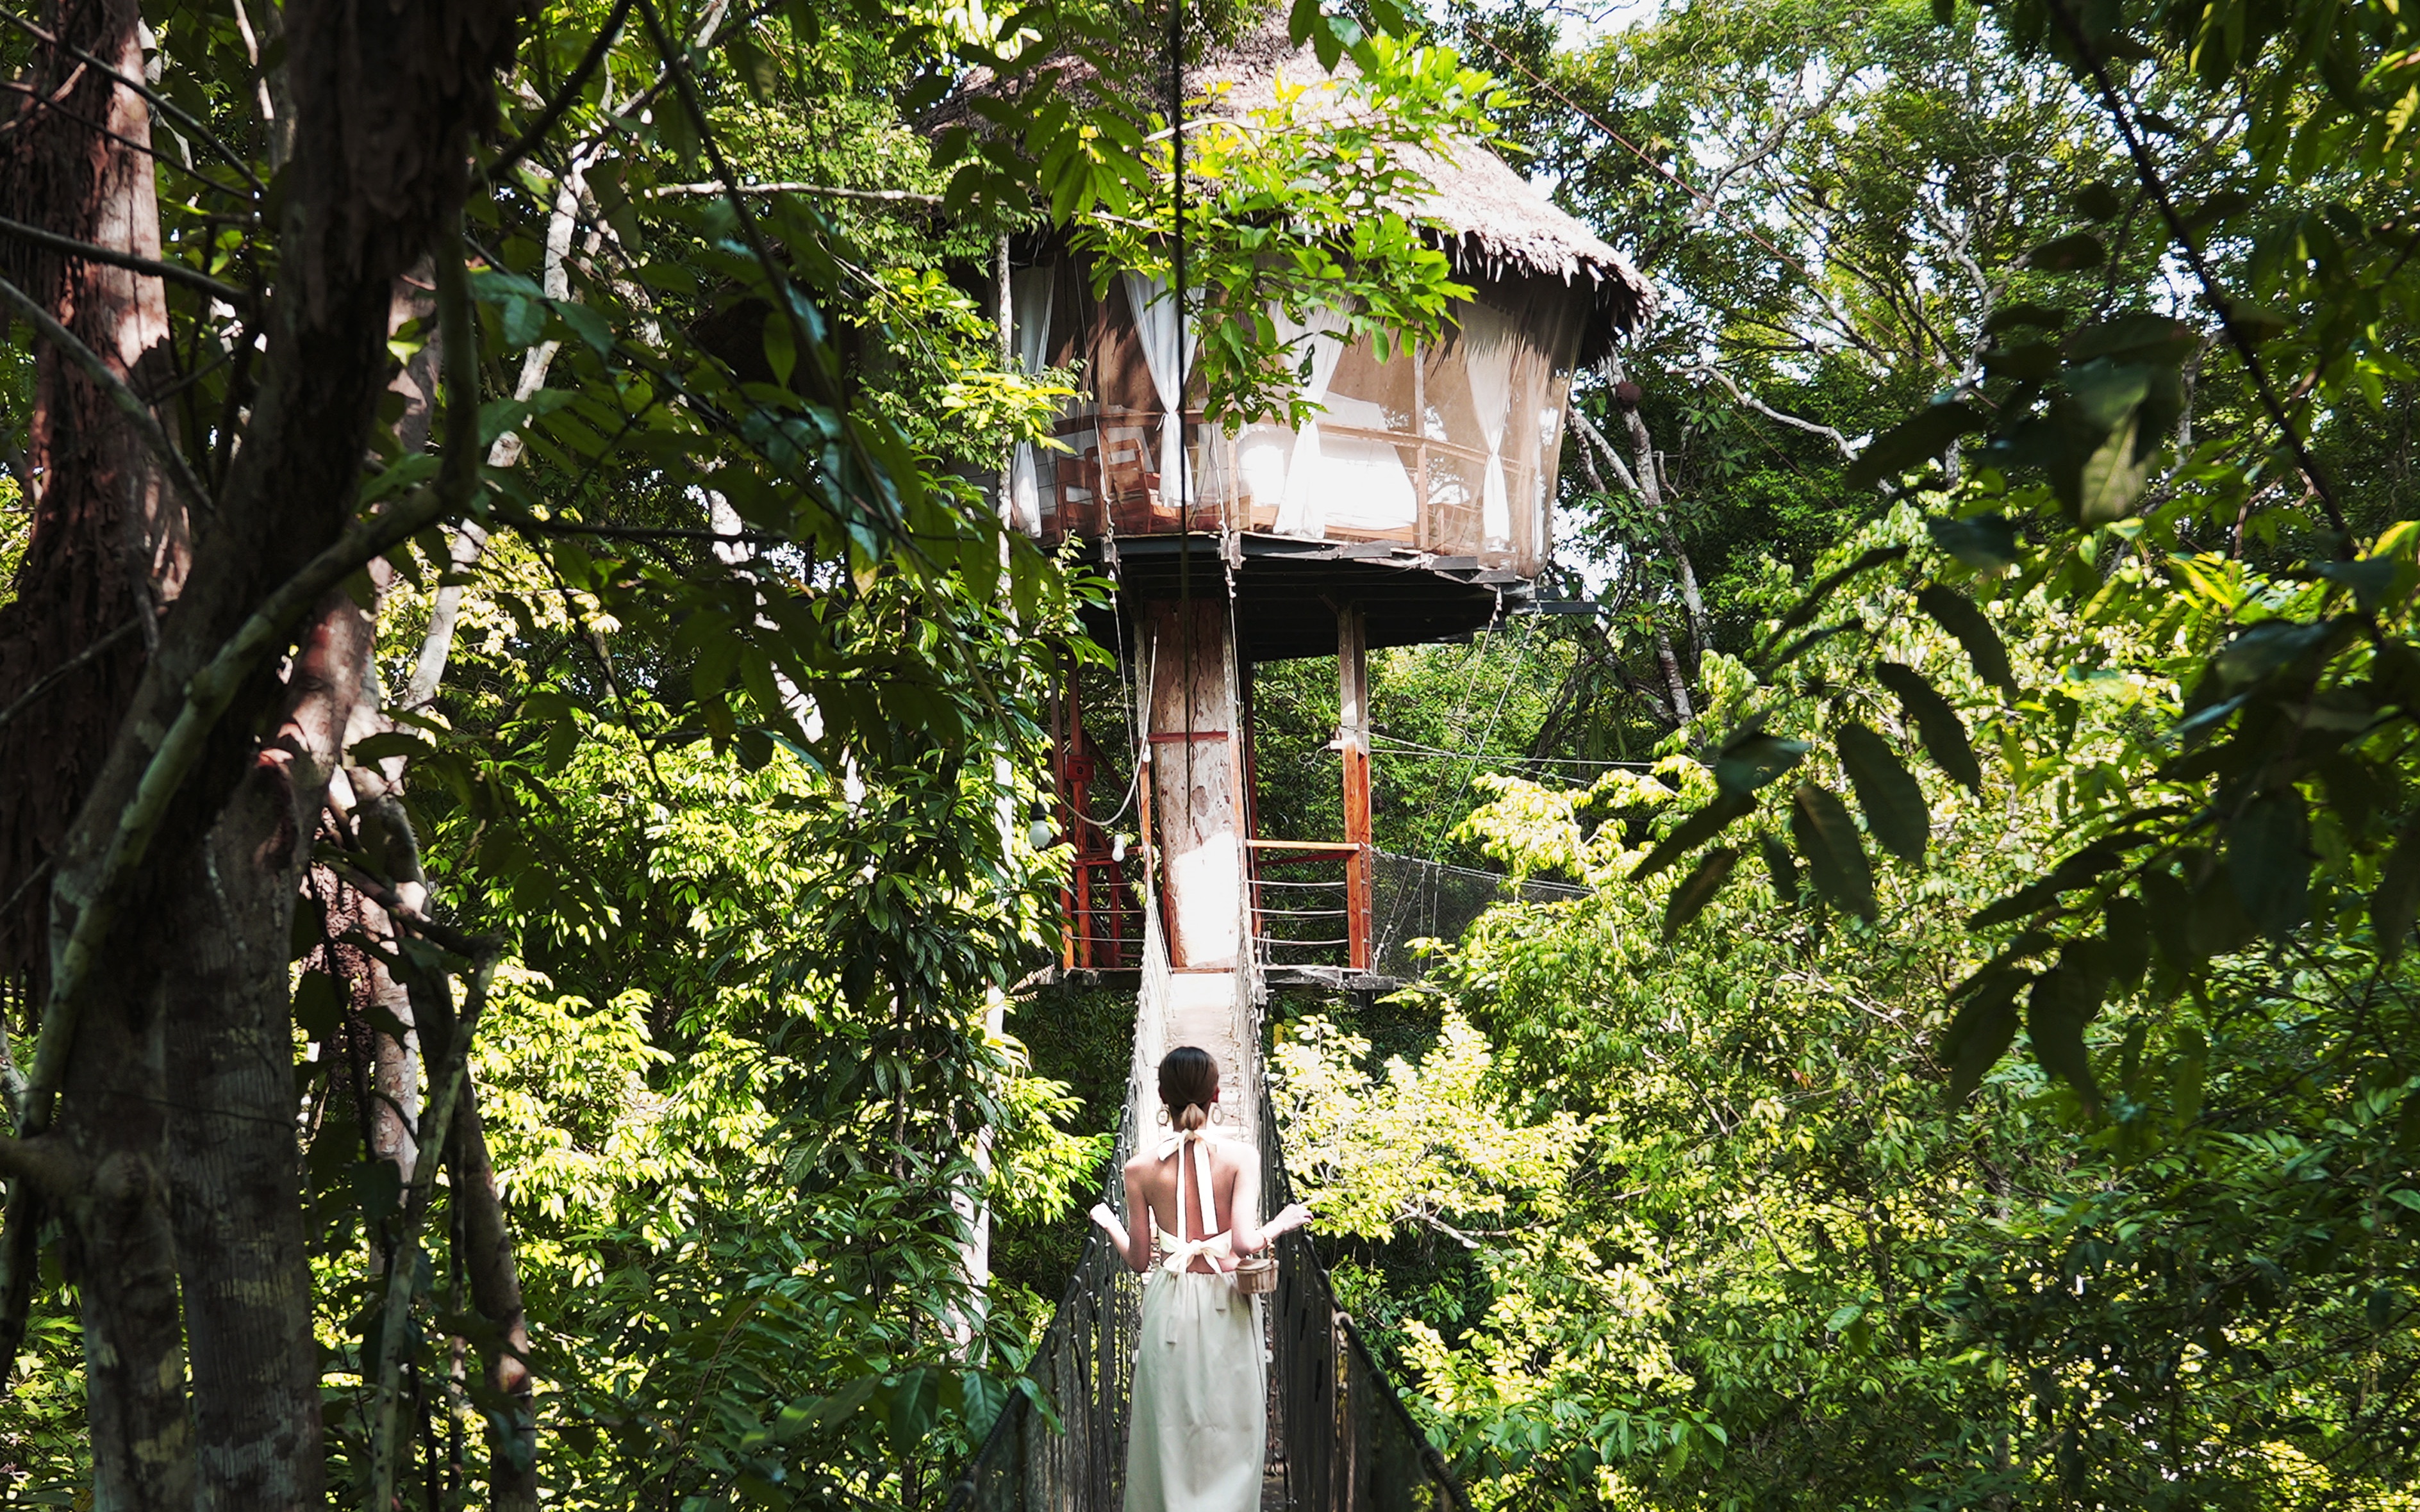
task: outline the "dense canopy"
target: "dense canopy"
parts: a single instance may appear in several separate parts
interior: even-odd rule
[[[1136,768],[1109,558],[1015,528],[1012,471],[1103,375],[1015,351],[1011,270],[1042,245],[1199,292],[1203,430],[1305,424],[1300,330],[1316,317],[1380,353],[1445,346],[1508,258],[1596,296],[1559,453],[1540,611],[1373,656],[1369,743],[1394,991],[1281,993],[1265,1046],[1286,1151],[1341,1295],[1445,1461],[1483,1507],[2404,1507],[2420,1478],[2420,768],[2411,180],[2420,20],[2382,3],[1678,0],[1600,18],[1548,5],[961,5],[51,0],[1,17],[0,643],[0,1504],[128,1507],[939,1506],[1008,1401],[1057,1406],[1032,1372],[1125,1098],[1133,993],[1053,979],[1070,850],[1046,770],[1066,687],[1097,714],[1104,834]],[[1337,670],[1308,659],[1257,669],[1255,803],[1268,833],[1336,831]],[[1468,927],[1416,892],[1444,880],[1496,902]],[[1293,71],[1248,100],[1224,87],[1264,54]]]

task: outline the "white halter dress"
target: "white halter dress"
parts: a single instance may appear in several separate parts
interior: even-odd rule
[[[1236,1292],[1230,1273],[1233,1256],[1232,1231],[1220,1226],[1205,1134],[1194,1130],[1164,1139],[1155,1155],[1160,1162],[1178,1155],[1176,1193],[1177,1236],[1155,1227],[1161,1260],[1146,1277],[1132,1394],[1124,1512],[1256,1512],[1260,1506],[1266,1435],[1266,1363],[1257,1298]],[[1191,1237],[1187,1196],[1188,1166],[1201,1193],[1202,1214],[1213,1234]],[[1213,1274],[1190,1270],[1196,1257],[1209,1257],[1219,1269]]]

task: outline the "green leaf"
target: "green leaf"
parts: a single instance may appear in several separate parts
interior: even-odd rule
[[[2054,331],[2064,326],[2070,317],[2069,313],[2056,307],[2037,303],[2022,302],[1998,308],[1984,321],[1985,333],[1993,334],[2021,326],[2028,326]]]
[[[2106,982],[2075,962],[2065,959],[2036,980],[2028,998],[2026,1027],[2035,1057],[2048,1073],[2069,1083],[2081,1094],[2088,1111],[2098,1112],[2100,1098],[2082,1035],[2101,1008]]]
[[[2347,562],[2331,562],[2319,565],[2316,570],[2322,579],[2352,592],[2362,611],[2373,611],[2392,585],[2397,570],[2397,563],[2386,557]]]
[[[1838,736],[1838,748],[1872,836],[1886,849],[1912,864],[1921,864],[1929,840],[1930,812],[1920,787],[1882,735],[1860,723],[1844,725]]]
[[[2091,234],[2079,232],[2056,239],[2033,249],[2025,257],[2025,265],[2037,270],[2054,272],[2077,270],[2098,266],[2107,259],[2107,248],[2101,239]]]
[[[2397,841],[2383,867],[2369,906],[2374,945],[2383,960],[2392,965],[2407,947],[2420,906],[2420,834],[2407,828]]]
[[[1784,739],[1752,729],[1725,744],[1713,767],[1723,792],[1745,795],[1771,782],[1796,765],[1810,748],[1807,742]]]
[[[2142,903],[2131,897],[2112,898],[2105,906],[2103,919],[2103,958],[2113,980],[2121,987],[2130,988],[2140,981],[2149,965],[2149,939],[2147,914]]]
[[[360,765],[399,757],[408,760],[424,759],[433,753],[435,748],[426,741],[401,732],[380,732],[362,738],[348,748],[347,759],[349,764]]]
[[[1660,871],[1699,844],[1713,837],[1753,808],[1753,799],[1746,795],[1726,792],[1688,818],[1654,848],[1629,878],[1639,882]]]
[[[520,348],[534,345],[542,333],[547,312],[544,302],[513,295],[504,301],[502,313],[502,335],[508,347]]]
[[[1848,469],[1846,481],[1852,488],[1867,488],[1936,457],[1962,437],[1989,428],[1983,412],[1962,401],[1933,404],[1870,441]]]
[[[2242,906],[2232,883],[2230,868],[2213,866],[2191,895],[2187,930],[2187,947],[2190,959],[2200,960],[2231,952],[2250,943],[2260,932]]]
[[[294,1022],[311,1040],[323,1041],[332,1035],[342,1020],[344,994],[333,976],[325,971],[304,972],[297,981],[291,999],[291,1011]]]
[[[1759,836],[1759,846],[1777,901],[1785,907],[1795,906],[1800,900],[1801,887],[1796,859],[1777,835],[1767,832]]]
[[[1821,579],[1778,621],[1773,633],[1774,640],[1815,617],[1825,600],[1846,581],[1872,568],[1904,557],[1909,549],[1905,546],[1869,548],[1850,563]]]
[[[2124,518],[2147,484],[2156,447],[2143,446],[2143,408],[2137,406],[2114,426],[2085,460],[2078,480],[2076,504],[2078,521],[2088,528]]]
[[[1791,832],[1799,852],[1806,858],[1818,891],[1842,910],[1871,922],[1878,917],[1871,872],[1852,818],[1840,798],[1819,785],[1803,781],[1794,793]]]
[[[1920,591],[1916,597],[1920,609],[1962,646],[1978,676],[2012,699],[2019,693],[2005,649],[1995,630],[1975,603],[1946,585],[1934,584]]]
[[[1964,1102],[2013,1041],[2019,1021],[2014,1006],[2015,995],[2033,980],[2031,972],[2005,970],[1987,977],[1967,997],[1944,1032],[1937,1050],[1937,1058],[1951,1071],[1949,1096],[1953,1107]]]
[[[1969,929],[1982,929],[2024,917],[2051,904],[2060,893],[2080,888],[2119,863],[2119,854],[2105,845],[2095,844],[2068,856],[2047,875],[1972,915],[1967,921]]]
[[[1990,513],[1965,518],[1928,517],[1927,528],[1935,544],[1966,565],[1988,572],[2011,565],[2021,559],[2013,526],[2003,514]]]
[[[2079,213],[2090,220],[2104,221],[2114,219],[2125,209],[2125,202],[2106,182],[2093,181],[2083,186],[2071,195],[2071,202]]]
[[[1668,942],[1707,906],[1727,882],[1740,856],[1736,848],[1725,846],[1708,853],[1671,894],[1665,913],[1663,934]]]
[[[2307,812],[2300,792],[2288,788],[2256,798],[2228,827],[2227,869],[2238,903],[2257,930],[2280,939],[2303,922],[2307,913],[2310,863]]]
[[[1965,727],[1952,704],[1912,669],[1897,662],[1885,661],[1875,668],[1876,678],[1900,699],[1902,720],[1916,727],[1930,758],[1945,774],[1978,796],[1980,792],[1980,770]]]

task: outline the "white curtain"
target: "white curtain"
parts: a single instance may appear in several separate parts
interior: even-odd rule
[[[1019,371],[1028,378],[1039,373],[1047,363],[1055,291],[1054,269],[1047,266],[1019,270],[1011,275],[1011,310],[1015,355]],[[1037,447],[1026,441],[1016,448],[1011,466],[1010,501],[1014,527],[1029,534],[1040,533],[1041,518]]]
[[[1184,471],[1182,409],[1184,402],[1183,384],[1194,347],[1194,314],[1199,308],[1198,291],[1190,300],[1182,319],[1165,281],[1127,270],[1122,276],[1147,368],[1162,411],[1158,476],[1164,503],[1174,506]]]
[[[1273,304],[1270,313],[1276,331],[1297,371],[1297,398],[1315,405],[1324,405],[1345,347],[1346,316],[1330,307],[1313,306],[1306,321],[1296,322]],[[1318,423],[1315,414],[1295,432],[1275,529],[1279,533],[1311,538],[1324,536],[1326,492],[1321,483],[1323,453]],[[1299,366],[1308,358],[1308,373]]]
[[[1488,453],[1482,490],[1481,531],[1482,549],[1500,550],[1511,548],[1511,506],[1503,457],[1503,443],[1508,424],[1517,331],[1513,319],[1481,303],[1466,305],[1461,318],[1461,345],[1477,422]]]

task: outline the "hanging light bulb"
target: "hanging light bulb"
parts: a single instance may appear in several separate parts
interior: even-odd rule
[[[1113,863],[1123,863],[1126,853],[1127,837],[1120,832],[1113,837],[1111,857]]]
[[[1046,820],[1036,819],[1031,825],[1029,830],[1029,842],[1035,851],[1047,850],[1051,846],[1056,838],[1053,828]]]

